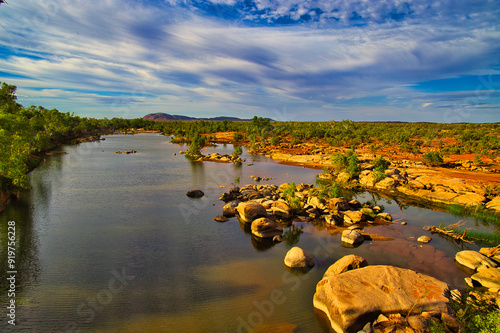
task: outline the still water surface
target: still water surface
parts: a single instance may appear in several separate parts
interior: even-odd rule
[[[250,175],[275,178],[268,183],[297,182],[313,183],[318,171],[279,164],[261,156],[243,155],[248,161],[241,166],[208,162],[192,162],[175,152],[187,148],[169,143],[167,137],[153,134],[107,136],[105,141],[62,147],[60,151],[66,153],[52,156],[31,173],[32,190],[25,192],[1,214],[2,267],[6,267],[5,239],[7,221],[15,221],[17,234],[16,264],[17,268],[16,311],[16,327],[8,325],[5,318],[8,286],[3,268],[0,301],[3,307],[0,331],[11,332],[248,332],[257,325],[297,325],[297,332],[329,332],[328,324],[313,310],[312,299],[316,284],[330,264],[347,254],[362,255],[371,264],[390,264],[430,274],[454,286],[463,286],[464,274],[456,267],[452,257],[462,247],[435,236],[430,244],[418,245],[415,238],[425,234],[422,226],[454,223],[459,219],[449,214],[416,207],[402,209],[392,200],[375,198],[396,220],[409,222],[406,227],[396,223],[389,226],[369,228],[368,232],[393,238],[393,241],[366,242],[358,248],[341,247],[340,236],[320,226],[296,222],[294,229],[303,228],[300,235],[278,245],[254,239],[235,218],[225,223],[214,222],[213,217],[220,214],[222,202],[217,199],[225,190],[220,185],[230,187],[235,177],[240,177],[242,184],[251,183]],[[318,265],[305,275],[294,275],[284,267],[283,258],[294,243],[314,255]],[[200,199],[189,199],[184,193],[191,189],[202,189],[206,195]],[[233,146],[227,145],[205,150],[230,153]],[[369,193],[357,196],[359,201],[374,200]],[[140,153],[127,155],[114,152],[134,149]]]

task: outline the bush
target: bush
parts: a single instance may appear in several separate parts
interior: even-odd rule
[[[240,146],[234,146],[234,149],[232,153],[232,156],[236,157],[235,158],[239,156],[243,153],[242,147]]]
[[[291,209],[295,211],[299,211],[301,208],[301,200],[295,194],[297,190],[294,182],[287,184],[287,186],[283,192],[283,198],[289,205]]]
[[[186,156],[193,158],[197,158],[197,157],[201,156],[201,150],[204,146],[206,141],[206,137],[205,136],[201,136],[197,131],[192,139],[188,152],[187,151]]]
[[[233,135],[233,141],[239,141],[243,139],[243,135],[241,133],[237,132],[236,131]]]
[[[423,155],[423,160],[422,160],[425,165],[432,166],[438,166],[442,164],[443,162],[443,154],[439,152],[428,152],[424,154]]]
[[[358,155],[352,150],[348,150],[345,154],[337,153],[332,156],[332,160],[334,169],[338,172],[347,172],[352,180],[357,177],[361,171],[361,167],[359,166]]]
[[[372,163],[374,167],[373,171],[373,175],[376,181],[378,182],[386,178],[385,172],[390,165],[390,161],[386,160],[383,156],[380,156],[375,159]]]

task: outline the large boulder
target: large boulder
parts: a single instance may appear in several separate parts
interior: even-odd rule
[[[368,266],[324,278],[317,285],[313,301],[314,307],[326,313],[334,330],[347,333],[356,332],[364,327],[367,322],[373,322],[381,313],[387,315],[398,313],[405,315],[411,314],[415,315],[425,311],[447,313],[449,300],[445,295],[448,290],[448,285],[434,278],[411,270],[388,266]]]
[[[285,265],[292,268],[306,268],[315,266],[315,261],[313,257],[305,251],[299,247],[292,247],[287,253],[284,260]]]
[[[283,229],[274,221],[267,218],[258,218],[252,222],[251,226],[251,230],[252,234],[258,237],[263,238],[273,238],[278,235],[282,235]]]
[[[454,259],[460,264],[473,270],[480,270],[486,268],[494,268],[498,266],[494,261],[482,254],[476,251],[469,250],[465,250],[457,253]]]
[[[243,203],[239,203],[236,209],[242,221],[249,223],[260,217],[265,217],[268,215],[264,206],[258,203],[254,202],[241,202]]]
[[[326,272],[324,273],[323,278],[331,276],[340,274],[351,270],[368,266],[367,261],[363,258],[359,256],[350,254],[352,255],[347,255],[338,260],[328,268]]]
[[[478,251],[482,254],[492,259],[496,262],[500,264],[500,249],[499,249],[495,247],[491,248],[482,248]]]

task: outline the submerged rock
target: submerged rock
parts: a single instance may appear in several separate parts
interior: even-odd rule
[[[200,190],[191,190],[186,193],[186,194],[188,197],[195,198],[200,198],[204,196],[204,192]]]
[[[364,237],[359,231],[355,230],[345,230],[342,232],[342,236],[341,240],[343,244],[344,243],[352,245],[359,244],[363,243],[364,239]]]
[[[429,236],[425,235],[423,236],[421,236],[417,239],[418,243],[428,243],[433,239]]]

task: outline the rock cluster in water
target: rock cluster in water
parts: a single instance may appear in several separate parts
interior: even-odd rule
[[[282,232],[282,226],[290,226],[292,220],[307,221],[320,221],[328,227],[349,228],[342,233],[342,244],[351,247],[362,243],[371,237],[363,231],[363,226],[377,224],[391,224],[392,218],[390,214],[382,212],[382,207],[362,204],[356,200],[349,200],[345,197],[333,198],[322,198],[318,193],[318,189],[309,184],[299,184],[292,188],[287,182],[278,186],[273,184],[254,185],[250,184],[241,188],[237,187],[231,189],[219,198],[225,202],[223,209],[223,216],[228,217],[238,216],[240,221],[251,224],[252,233],[257,237],[266,238],[272,238]],[[290,193],[290,187],[296,192]],[[289,202],[292,196],[294,203]]]

